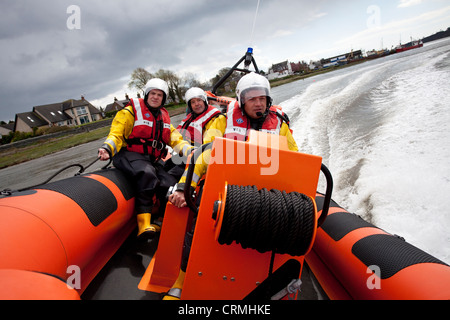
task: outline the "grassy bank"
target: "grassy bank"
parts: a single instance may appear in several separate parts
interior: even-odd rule
[[[67,135],[67,136],[45,140],[25,147],[12,147],[0,153],[0,169],[4,168],[38,158],[76,146],[103,138],[104,138],[108,135],[110,127],[107,126],[102,128],[83,133]],[[274,80],[271,81],[271,86],[274,87],[280,86],[288,83],[300,80],[320,74],[327,73],[339,68],[344,68],[349,65],[335,68],[330,68],[304,75],[296,75]],[[170,117],[185,112],[186,106],[183,104],[181,105],[175,105],[167,107]]]
[[[57,138],[50,138],[47,140],[36,142],[35,144],[24,147],[12,147],[1,152],[0,155],[0,169],[4,168],[38,158],[89,142],[104,138],[109,134],[110,126],[105,127],[78,134],[72,134]],[[167,108],[171,116],[183,113],[185,110],[185,105],[175,105]]]
[[[15,148],[13,147],[4,151],[0,155],[0,169],[34,159],[35,159],[66,149],[79,145],[106,137],[109,131],[109,127],[104,127],[92,131],[46,140],[48,141],[41,141],[33,145],[20,148]]]
[[[286,84],[292,82],[305,79],[311,77],[331,72],[339,69],[343,69],[351,66],[366,62],[366,60],[363,60],[359,61],[353,62],[350,64],[348,64],[340,66],[331,67],[311,72],[306,74],[298,75],[287,76],[283,78],[272,80],[270,82],[272,88]]]

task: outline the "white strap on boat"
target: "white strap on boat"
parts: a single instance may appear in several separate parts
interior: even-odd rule
[[[300,279],[295,279],[291,281],[288,286],[273,296],[272,295],[271,300],[280,300],[284,297],[289,294],[293,294],[300,290],[302,282]]]
[[[182,289],[178,288],[172,288],[168,291],[168,295],[179,299],[181,298],[181,295]]]

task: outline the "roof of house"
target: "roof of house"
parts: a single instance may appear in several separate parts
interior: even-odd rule
[[[15,130],[14,129],[14,127],[15,123],[13,121],[12,123],[4,124],[5,125],[0,125],[2,127],[11,131]]]
[[[62,103],[62,110],[65,111],[69,109],[85,106],[86,107],[88,107],[90,113],[93,114],[100,114],[101,112],[88,101],[82,98],[81,100],[70,99]]]
[[[37,114],[34,112],[26,112],[24,113],[16,114],[17,119],[21,119],[24,122],[31,128],[39,127],[44,126],[49,124],[44,120]],[[17,120],[15,122],[17,125]]]
[[[123,109],[129,102],[129,100],[116,100],[115,102],[107,105],[105,109],[105,112],[109,112],[115,110],[119,110],[114,106],[120,107],[118,108]]]
[[[70,116],[68,116],[64,111],[63,113],[63,108],[62,103],[54,103],[56,104],[51,104],[39,106],[34,107],[33,110],[41,115],[46,119],[48,119],[51,123],[55,123],[72,119]]]
[[[288,67],[288,62],[287,60],[285,61],[280,63],[274,64],[273,63],[272,68],[273,72],[279,72],[287,69]]]

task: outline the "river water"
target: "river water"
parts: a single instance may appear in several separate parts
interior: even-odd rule
[[[349,211],[360,215],[386,231],[402,236],[409,242],[450,264],[450,210],[447,204],[450,190],[450,38],[442,41],[429,43],[422,48],[400,53],[286,85],[273,90],[274,99],[290,117],[295,139],[301,151],[323,157],[323,162],[331,171],[334,181],[333,199]]]
[[[333,199],[346,209],[363,217],[388,232],[402,236],[409,242],[445,262],[450,263],[450,211],[446,202],[450,193],[450,75],[450,39],[427,44],[422,48],[382,58],[274,88],[272,92],[275,103],[281,105],[290,118],[294,135],[301,152],[320,156],[333,175],[334,183]],[[29,162],[0,170],[0,191],[6,188],[17,189],[39,184],[63,167],[76,162],[85,166],[95,160],[98,148],[105,139],[102,139]],[[79,169],[74,168],[59,175],[56,179],[73,176]],[[105,163],[97,162],[87,171],[93,171],[102,167]],[[175,127],[181,121],[181,115],[171,119]]]

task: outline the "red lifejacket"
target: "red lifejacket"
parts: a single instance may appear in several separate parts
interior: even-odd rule
[[[238,102],[231,102],[228,107],[227,112],[227,125],[224,136],[226,138],[241,141],[245,141],[248,135],[248,130],[252,128],[250,128],[250,124],[247,117],[243,112],[239,106]],[[264,122],[260,131],[279,135],[283,121],[277,114],[279,110],[274,107],[270,107],[269,112]],[[280,110],[280,114],[283,115],[281,111]]]
[[[165,108],[161,108],[156,119],[150,111],[149,111],[143,99],[131,99],[130,104],[133,108],[135,119],[134,126],[130,136],[126,139],[127,145],[127,150],[142,154],[151,155],[156,161],[167,154],[166,146],[170,143],[171,130],[170,127],[171,123],[169,114]]]
[[[214,107],[209,105],[203,113],[197,116],[191,112],[180,124],[176,129],[182,134],[186,141],[190,141],[192,145],[203,145],[203,131],[206,125],[214,118],[221,114],[221,111]]]

